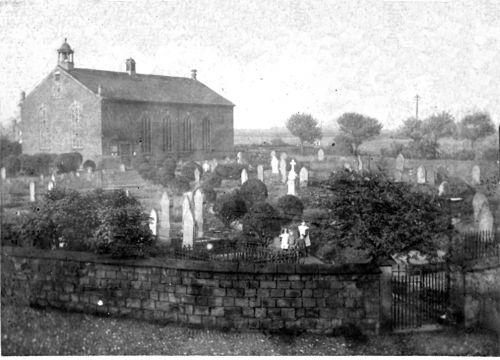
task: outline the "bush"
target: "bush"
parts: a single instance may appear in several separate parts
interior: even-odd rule
[[[222,179],[239,180],[241,177],[241,172],[246,166],[242,164],[234,163],[229,163],[227,164],[220,164],[216,166],[215,173]]]
[[[444,158],[458,160],[464,160],[462,161],[469,160],[473,160],[475,157],[475,152],[471,150],[467,149],[461,149],[461,150],[451,153],[445,153],[440,157]]]
[[[278,212],[271,205],[265,202],[258,202],[251,207],[249,212],[242,219],[244,233],[248,235],[257,237],[261,243],[266,244],[276,236],[278,236],[281,229]]]
[[[96,170],[96,165],[94,161],[90,160],[87,160],[83,163],[83,167],[86,171],[89,168],[91,168],[93,172],[94,171]]]
[[[202,187],[202,190],[205,197],[205,201],[208,203],[215,203],[217,197],[216,193],[213,188],[207,187]]]
[[[180,176],[179,176],[161,184],[164,186],[169,190],[169,192],[175,195],[181,195],[190,190],[189,178],[188,180],[187,178]]]
[[[198,169],[201,178],[203,171],[202,167],[200,165],[193,161],[192,161],[182,165],[181,170],[181,175],[186,178],[190,181],[194,181],[195,179],[195,174],[194,176],[195,169]]]
[[[491,147],[486,149],[485,149],[482,154],[483,159],[487,160],[488,161],[497,161],[498,159],[498,148]],[[474,157],[471,158],[474,159]]]
[[[217,217],[227,226],[228,226],[234,221],[242,218],[247,212],[247,208],[245,202],[237,191],[232,192],[224,194],[217,199],[214,207],[214,211]]]
[[[276,137],[270,140],[272,146],[287,146],[288,144],[280,137]]]
[[[82,155],[76,152],[71,153],[63,153],[58,155],[55,160],[55,166],[59,173],[67,173],[77,171],[81,164],[83,160]]]
[[[2,159],[2,165],[6,170],[6,174],[9,176],[16,176],[19,172],[21,168],[21,163],[18,156],[14,155],[10,155]]]
[[[22,146],[19,142],[15,142],[8,139],[8,137],[4,136],[0,136],[0,165],[5,167],[4,163],[4,159],[7,157],[12,156],[19,156],[22,152]]]
[[[210,187],[211,188],[220,187],[222,182],[222,179],[215,173],[211,173],[203,180],[203,184],[202,186]]]
[[[156,183],[158,180],[158,176],[157,169],[153,164],[146,162],[144,162],[138,166],[137,170],[140,176],[144,179],[148,181],[153,181],[151,182]]]
[[[241,186],[240,191],[240,196],[245,202],[248,208],[252,207],[256,203],[265,201],[268,196],[268,191],[266,186],[263,182],[258,179],[249,179]]]
[[[279,198],[277,202],[277,206],[280,213],[280,216],[284,223],[289,223],[295,220],[299,220],[302,216],[304,208],[302,201],[298,197],[291,195],[286,195]]]

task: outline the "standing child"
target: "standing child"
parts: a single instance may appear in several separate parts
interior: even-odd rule
[[[307,226],[305,221],[302,221],[298,228],[300,236],[300,238],[304,240],[305,247],[305,251],[306,257],[308,254],[308,249],[311,245],[311,243],[309,235],[309,227]]]
[[[284,228],[281,231],[280,237],[281,241],[281,249],[284,250],[288,250],[288,244],[289,238],[288,229]]]

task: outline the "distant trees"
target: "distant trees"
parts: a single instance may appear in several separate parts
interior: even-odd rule
[[[460,133],[461,137],[465,139],[470,140],[471,144],[471,148],[474,149],[476,141],[489,135],[495,132],[495,128],[490,115],[486,112],[476,112],[466,116],[460,121],[459,125]]]
[[[422,123],[422,128],[423,134],[431,138],[431,140],[436,141],[442,138],[455,136],[457,133],[457,128],[454,117],[450,113],[442,111],[444,112],[434,114],[426,118]]]
[[[318,125],[318,121],[309,114],[303,113],[293,114],[287,121],[286,124],[287,129],[289,130],[291,134],[299,138],[302,153],[303,151],[304,142],[307,142],[311,143],[317,140],[321,139],[322,135],[321,129]]]
[[[354,155],[357,155],[359,146],[362,142],[379,134],[382,128],[382,124],[376,119],[357,113],[345,113],[336,120],[342,133],[340,139],[351,144]]]

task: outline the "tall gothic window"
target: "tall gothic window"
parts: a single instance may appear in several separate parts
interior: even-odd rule
[[[173,135],[172,130],[173,130],[171,117],[168,115],[163,119],[162,138],[162,150],[165,152],[172,151],[173,149]]]
[[[190,115],[188,114],[184,119],[182,123],[182,148],[183,150],[188,151],[192,150],[192,121]]]
[[[141,124],[141,149],[142,153],[151,153],[152,148],[151,147],[151,122],[149,117],[145,115],[142,117]]]
[[[39,133],[40,149],[41,151],[45,151],[49,149],[50,145],[50,130],[47,117],[47,113],[46,108],[44,104],[42,104],[38,110],[38,119]]]
[[[211,148],[211,122],[209,118],[205,117],[202,122],[202,140],[203,150],[210,150]]]
[[[71,104],[70,109],[71,118],[72,138],[72,145],[73,149],[83,149],[82,136],[82,130],[81,105],[76,101]]]

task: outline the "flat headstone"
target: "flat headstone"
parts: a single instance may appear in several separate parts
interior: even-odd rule
[[[160,201],[161,213],[159,224],[160,224],[160,238],[168,242],[170,239],[170,199],[167,192],[163,192],[162,197]]]
[[[154,236],[157,236],[158,230],[158,218],[157,213],[155,209],[152,209],[150,213],[150,218],[149,227],[151,231]]]
[[[30,198],[30,202],[35,202],[36,198],[35,189],[35,182],[31,181],[29,184]]]
[[[422,165],[420,165],[417,169],[417,183],[420,184],[425,184],[426,182],[426,170],[424,166]]]
[[[278,158],[274,155],[271,159],[271,164],[272,174],[279,174],[279,162]]]
[[[472,200],[473,211],[474,217],[474,221],[479,221],[479,215],[481,211],[484,206],[488,206],[488,202],[487,198],[484,194],[480,192],[476,192]]]
[[[126,168],[124,164],[120,164],[120,172],[125,172],[126,170]]]
[[[200,172],[197,166],[194,170],[194,174],[195,182],[198,183],[200,182]]]
[[[6,180],[6,171],[5,167],[3,167],[0,169],[0,173],[1,179],[2,181]]]
[[[241,174],[241,184],[244,184],[248,179],[248,175],[246,169],[242,169]]]
[[[317,157],[320,162],[324,161],[325,155],[324,156],[324,151],[323,149],[319,149],[317,153]]]
[[[182,208],[182,220],[183,238],[182,242],[183,246],[193,246],[194,230],[194,217],[191,208],[191,202],[188,196],[184,195],[183,203]]]
[[[54,183],[51,179],[48,184],[47,190],[48,189],[49,191],[53,190],[54,186]]]
[[[264,182],[264,171],[263,166],[259,164],[257,167],[257,176],[260,181]]]
[[[299,173],[299,181],[300,187],[307,187],[308,183],[308,177],[309,173],[306,167],[302,167]]]
[[[286,168],[287,168],[286,164],[286,160],[285,159],[281,159],[280,162],[279,170],[280,172],[282,183],[285,184],[287,180],[287,172]]]
[[[194,216],[195,224],[197,232],[197,236],[198,238],[203,237],[204,233],[203,228],[204,219],[203,218],[203,208],[204,196],[201,190],[197,189],[194,194]]]
[[[480,178],[480,168],[478,165],[474,165],[472,169],[472,185],[478,185],[481,183]]]
[[[404,157],[401,153],[397,156],[396,161],[396,167],[395,165],[396,170],[398,170],[402,173],[404,171],[405,159]]]

